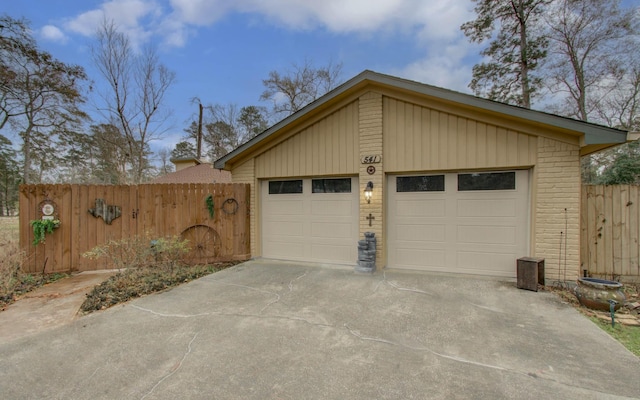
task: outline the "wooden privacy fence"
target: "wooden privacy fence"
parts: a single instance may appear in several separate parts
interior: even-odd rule
[[[581,255],[582,269],[592,276],[601,278],[631,282],[640,281],[640,271],[639,260],[640,246],[639,242],[640,232],[640,186],[632,185],[584,185],[582,189],[581,222]]]
[[[242,260],[250,258],[249,228],[249,184],[167,184],[119,185],[64,185],[21,185],[20,190],[20,247],[27,255],[24,269],[28,272],[53,272],[82,271],[113,268],[104,259],[92,260],[83,257],[83,253],[109,241],[143,235],[155,238],[177,235],[189,240],[190,251],[185,258],[193,263],[207,263],[219,261]],[[45,243],[33,245],[34,234],[29,221],[40,220],[43,216],[60,220],[60,226],[51,234],[47,234]],[[213,212],[213,218],[210,214],[210,204]]]

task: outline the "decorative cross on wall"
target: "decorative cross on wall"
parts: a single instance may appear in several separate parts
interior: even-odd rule
[[[372,220],[375,220],[375,218],[370,212],[369,216],[366,217],[367,220],[369,220],[369,225],[371,228],[372,224]]]

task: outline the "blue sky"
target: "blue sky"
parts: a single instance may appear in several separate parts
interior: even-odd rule
[[[284,71],[294,63],[302,63],[307,59],[319,66],[332,62],[343,63],[342,79],[346,80],[366,69],[399,76],[467,93],[473,64],[478,61],[479,47],[468,42],[459,29],[462,23],[473,18],[473,3],[469,0],[155,0],[28,0],[12,1],[4,0],[0,11],[15,18],[24,17],[29,20],[38,44],[61,61],[83,65],[91,79],[98,80],[99,76],[91,65],[89,48],[94,42],[94,32],[104,17],[114,21],[136,46],[152,43],[158,47],[161,61],[177,74],[177,79],[171,91],[168,105],[173,113],[168,123],[164,141],[154,144],[154,148],[171,147],[179,140],[187,121],[196,110],[189,100],[197,95],[205,104],[270,105],[259,101],[263,88],[262,81],[271,70]]]

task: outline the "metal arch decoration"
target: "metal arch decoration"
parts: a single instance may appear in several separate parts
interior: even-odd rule
[[[222,206],[222,210],[225,214],[230,215],[232,215],[236,213],[239,207],[239,205],[238,201],[234,198],[229,198],[224,201],[224,202]]]

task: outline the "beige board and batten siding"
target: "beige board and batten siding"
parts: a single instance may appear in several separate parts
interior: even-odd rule
[[[358,173],[359,159],[358,101],[354,101],[333,113],[303,129],[256,157],[257,179],[285,177],[302,177],[319,176],[354,175]]]
[[[517,131],[399,100],[384,96],[384,130],[385,172],[464,170],[507,168],[527,168],[535,165],[537,153],[537,137]]]

